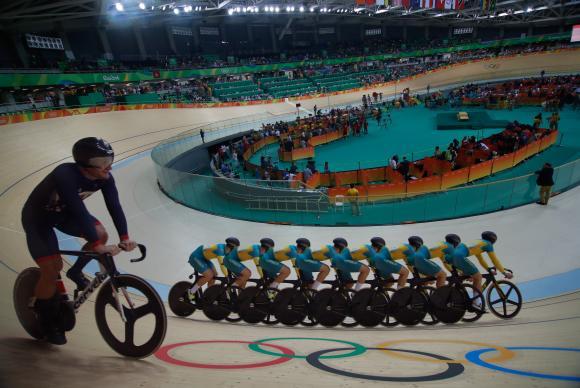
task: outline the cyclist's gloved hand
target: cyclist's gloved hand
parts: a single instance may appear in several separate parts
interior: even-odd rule
[[[121,252],[121,248],[119,246],[115,245],[99,245],[95,247],[94,246],[94,251],[100,254],[110,254],[111,256],[115,256]]]
[[[137,243],[135,241],[128,239],[126,240],[124,240],[117,245],[123,250],[128,252],[133,250],[137,247]]]
[[[508,279],[512,279],[513,277],[513,272],[509,270],[506,269],[505,273],[504,271],[503,273],[504,277]]]

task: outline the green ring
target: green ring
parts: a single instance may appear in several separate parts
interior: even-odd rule
[[[348,353],[335,355],[323,356],[319,357],[325,359],[342,358],[356,356],[366,352],[366,347],[362,345],[352,342],[342,340],[323,338],[295,337],[281,337],[279,338],[270,338],[258,340],[251,344],[249,344],[249,349],[261,353],[273,356],[291,358],[295,358],[306,359],[308,356],[282,354],[284,353],[278,353],[260,348],[260,343],[282,340],[311,340],[336,342],[349,345],[353,347],[353,351]]]

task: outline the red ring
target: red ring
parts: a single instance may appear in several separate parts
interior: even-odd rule
[[[219,364],[204,364],[180,360],[176,359],[169,355],[169,351],[175,348],[188,345],[210,343],[229,343],[252,344],[255,342],[249,341],[221,340],[211,340],[207,341],[195,341],[171,344],[161,347],[155,354],[156,357],[165,362],[176,365],[196,368],[215,369],[243,369],[264,367],[283,363],[291,360],[292,358],[281,356],[278,358],[270,361],[258,363],[229,365]],[[260,345],[274,348],[280,350],[285,355],[292,356],[296,354],[290,349],[277,345],[262,343]]]

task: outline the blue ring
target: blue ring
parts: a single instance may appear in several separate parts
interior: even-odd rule
[[[475,364],[486,368],[506,373],[524,376],[555,380],[576,381],[580,381],[580,377],[572,376],[558,375],[546,374],[522,371],[514,369],[511,369],[495,365],[482,360],[480,355],[496,350],[494,349],[489,348],[485,349],[480,349],[469,352],[465,355],[466,359]],[[572,348],[539,347],[506,347],[510,350],[542,350],[559,351],[580,352],[580,349]]]

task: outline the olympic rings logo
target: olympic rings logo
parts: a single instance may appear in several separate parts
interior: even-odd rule
[[[455,377],[463,373],[466,365],[474,365],[496,371],[522,376],[553,380],[575,381],[580,382],[580,377],[576,376],[550,374],[525,371],[500,366],[496,364],[513,359],[516,355],[515,351],[552,351],[575,352],[580,353],[580,349],[570,348],[542,347],[506,347],[471,341],[455,340],[427,340],[409,339],[384,342],[374,347],[369,347],[350,341],[325,338],[295,337],[279,337],[262,339],[253,341],[229,340],[207,340],[178,343],[163,346],[154,355],[159,359],[173,365],[207,369],[243,369],[258,368],[282,364],[295,359],[304,359],[310,365],[320,370],[340,376],[375,381],[398,382],[423,382],[443,380]],[[356,357],[370,350],[377,351],[401,359],[431,363],[446,364],[447,368],[443,371],[427,375],[411,376],[372,375],[340,369],[334,366],[327,365],[323,360]],[[249,350],[266,355],[276,357],[272,360],[252,363],[237,364],[211,364],[181,360],[170,352],[181,347],[200,344],[239,344],[248,345]],[[472,350],[465,354],[464,359],[452,359],[441,355],[428,352],[393,347],[403,343],[446,343],[485,347],[481,349]],[[288,341],[321,341],[339,343],[341,347],[315,351],[309,354],[297,354],[291,349],[271,342]],[[492,352],[498,352],[496,356],[482,359],[482,355]]]

